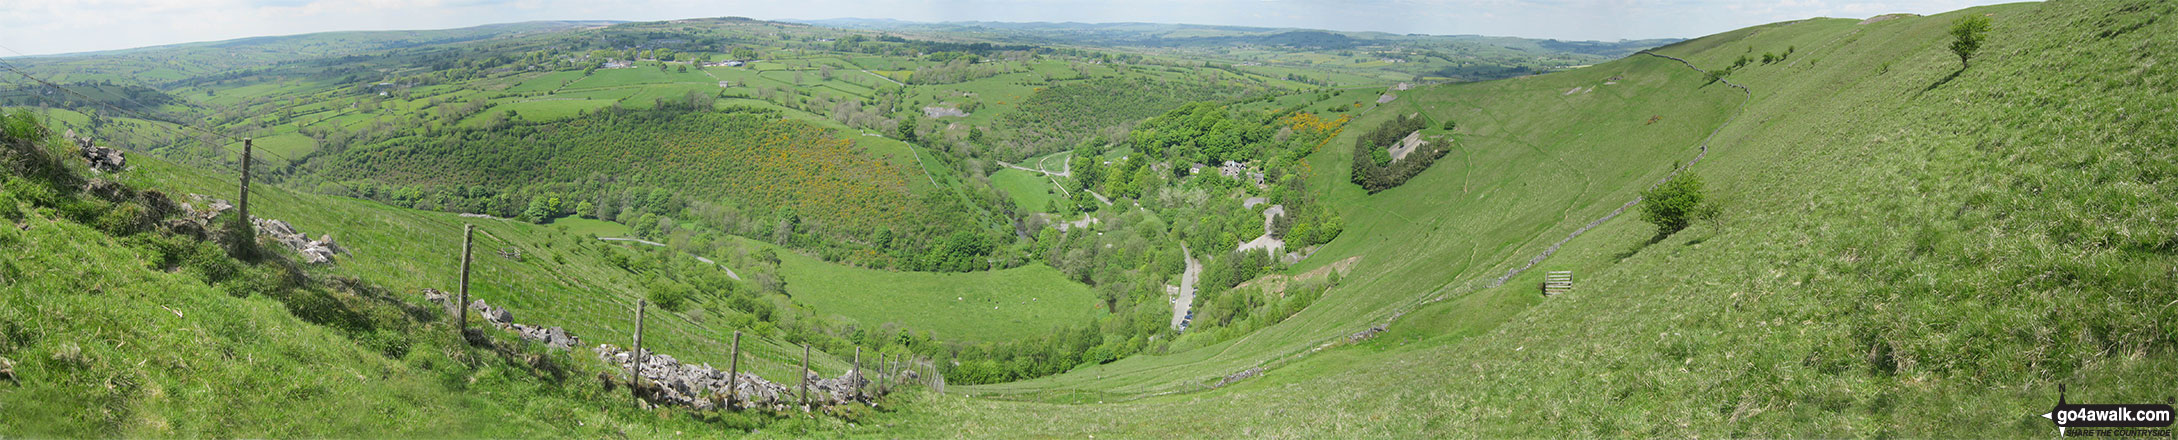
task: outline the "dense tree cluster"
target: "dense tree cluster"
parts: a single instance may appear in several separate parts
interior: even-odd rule
[[[1039,90],[1019,104],[1014,111],[1005,115],[998,125],[1011,128],[1002,157],[1028,157],[1039,153],[1057,151],[1076,144],[1101,130],[1158,115],[1189,102],[1237,97],[1245,90],[1237,85],[1182,81],[1162,81],[1136,77],[1132,78],[1108,78],[1067,82]]]
[[[1426,121],[1418,115],[1401,115],[1356,138],[1353,155],[1351,180],[1372,193],[1398,186],[1426,169],[1451,149],[1442,142],[1430,142],[1409,153],[1404,159],[1392,161],[1387,149],[1400,142],[1402,138],[1425,127]]]
[[[1065,182],[1079,195],[1093,189],[1120,199],[1114,206],[1129,206],[1128,199],[1139,200],[1141,209],[1100,208],[1103,203],[1080,195],[1071,205],[1099,220],[1088,227],[1041,229],[1027,252],[1075,280],[1091,285],[1108,314],[1080,326],[1064,327],[1038,338],[963,345],[951,354],[958,366],[946,371],[949,382],[984,383],[1023,379],[1062,372],[1079,365],[1107,362],[1133,354],[1166,352],[1173,344],[1209,344],[1280,321],[1313,302],[1328,284],[1322,281],[1294,287],[1282,294],[1233,287],[1283,266],[1281,256],[1262,250],[1238,250],[1239,244],[1265,235],[1265,211],[1276,204],[1287,214],[1272,217],[1268,233],[1285,241],[1287,252],[1328,242],[1343,232],[1343,223],[1334,210],[1314,198],[1296,161],[1334,137],[1346,121],[1290,111],[1257,116],[1233,111],[1228,106],[1200,103],[1181,107],[1138,126],[1130,137],[1135,153],[1106,166],[1098,148],[1085,145],[1073,153],[1073,176]],[[1266,169],[1272,182],[1265,189],[1212,171],[1191,174],[1161,156],[1182,161],[1200,158],[1201,145],[1223,141],[1228,136],[1248,142],[1219,159],[1274,164]],[[1167,291],[1187,266],[1179,244],[1183,242],[1206,267],[1200,280],[1196,322],[1185,335],[1172,330]],[[1264,203],[1249,207],[1242,202],[1247,195],[1261,196]],[[1156,172],[1162,166],[1175,172]]]
[[[85,108],[107,106],[115,107],[161,119],[171,119],[162,115],[159,108],[179,101],[172,96],[153,88],[132,84],[116,84],[110,81],[100,80],[61,85],[67,90],[58,90],[39,84],[28,84],[12,87],[0,87],[0,106]]]
[[[834,51],[903,56],[913,56],[921,54],[957,53],[985,57],[1001,52],[1049,52],[1046,48],[1023,45],[995,44],[984,42],[966,43],[908,39],[889,35],[872,38],[861,35],[849,35],[833,42],[829,48]]]
[[[1225,107],[1211,102],[1196,102],[1179,107],[1137,125],[1129,135],[1130,142],[1137,150],[1156,156],[1176,156],[1197,163],[1217,164],[1227,161],[1249,161],[1261,156],[1270,148],[1277,129],[1266,117],[1244,117]]]
[[[977,63],[979,58],[973,55],[957,53],[932,54],[933,60],[942,63],[915,69],[907,82],[916,85],[943,84],[957,83],[990,77],[1013,72],[1013,66],[1005,63]],[[942,58],[936,58],[940,55],[958,55]]]
[[[434,136],[406,136],[324,157],[308,165],[315,179],[336,184],[362,184],[335,189],[406,206],[541,220],[572,214],[621,222],[657,236],[671,236],[672,224],[700,220],[718,229],[812,251],[828,259],[878,267],[947,270],[979,270],[987,267],[962,261],[980,261],[994,248],[979,228],[975,210],[956,197],[913,194],[908,187],[908,168],[870,155],[826,129],[762,110],[692,111],[667,107],[654,110],[609,110],[554,124],[512,123],[492,128],[449,130]],[[576,212],[584,201],[596,211]],[[974,238],[954,239],[958,231]]]

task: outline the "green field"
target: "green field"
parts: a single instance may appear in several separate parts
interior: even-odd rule
[[[546,92],[556,90],[584,77],[580,71],[561,71],[540,75],[524,81],[513,87],[507,89],[508,92]]]
[[[2168,99],[2170,87],[2108,95],[2097,88],[2134,80],[2097,75],[2140,47],[2172,47],[2167,24],[2104,40],[2078,41],[2076,23],[2139,23],[2139,8],[2076,3],[2011,5],[1862,25],[1846,19],[1793,22],[1722,34],[1658,50],[1715,70],[1746,52],[1797,50],[1784,62],[1751,65],[1728,78],[1755,90],[1743,112],[1738,92],[1666,59],[1637,56],[1572,72],[1420,90],[1360,121],[1416,110],[1461,121],[1462,147],[1405,186],[1375,195],[1343,193],[1354,226],[1318,256],[1363,255],[1358,274],[1301,315],[1238,341],[1165,356],[1145,356],[1022,383],[959,388],[996,399],[947,396],[925,400],[911,419],[923,432],[979,436],[1141,435],[1310,437],[1789,436],[2007,437],[2049,434],[2049,424],[2037,417],[2063,382],[2096,401],[2152,401],[2173,363],[2164,355],[2119,355],[2062,342],[2075,339],[2123,353],[2162,353],[2174,346],[2169,333],[2153,329],[2166,313],[2142,309],[2170,301],[2172,254],[2058,239],[2063,236],[2110,234],[2164,220],[2170,196],[2092,184],[2097,172],[2063,165],[2082,157],[2135,156],[2155,136],[2108,122],[2057,122],[2059,115]],[[1695,168],[1722,201],[1724,217],[1652,242],[1653,227],[1623,215],[1573,240],[1536,268],[1493,289],[1487,282],[1630,197],[1730,117]],[[1982,58],[1957,77],[1958,59],[1929,41],[1942,41],[1952,19],[1994,13],[1999,29],[1986,53],[2059,50],[2066,56]],[[1542,270],[1573,270],[1582,281],[1573,294],[1545,299],[1534,294]],[[2102,221],[2074,207],[2088,200],[2143,209]],[[1364,343],[1344,345],[1345,335],[1401,312],[1388,331]],[[1258,378],[1206,392],[1215,379],[1259,364],[1273,367]],[[1317,157],[1319,171],[1345,161],[1340,148]],[[2072,107],[2013,105],[2063,95]],[[2026,198],[2027,181],[2062,195]],[[2056,306],[2074,294],[2099,307]],[[2026,74],[2033,71],[2075,71],[2057,78]],[[2160,166],[2098,162],[2134,171]],[[2146,75],[2170,79],[2171,68]],[[1341,172],[1317,176],[1341,183]]]
[[[613,101],[589,99],[562,99],[552,98],[527,101],[510,102],[494,106],[482,113],[486,115],[511,111],[517,112],[521,118],[528,120],[543,121],[571,118],[585,111],[591,111],[612,106]]]
[[[2073,402],[2164,402],[2178,364],[2178,138],[2178,3],[2145,0],[2016,3],[1880,21],[1824,17],[1744,28],[1608,60],[1529,39],[1462,47],[1460,37],[1349,33],[1351,51],[1265,44],[1181,45],[1182,38],[1259,38],[1275,31],[1145,24],[1019,24],[1015,27],[865,31],[729,20],[634,23],[564,37],[508,38],[358,63],[351,71],[409,75],[401,63],[457,50],[537,51],[555,67],[476,69],[455,83],[407,82],[386,94],[335,83],[303,62],[193,83],[174,111],[259,134],[260,150],[311,162],[278,168],[251,198],[251,212],[334,238],[350,251],[328,266],[245,265],[232,276],[139,233],[138,211],[52,197],[23,175],[0,175],[0,246],[29,251],[0,263],[0,352],[21,382],[0,388],[0,432],[59,437],[694,436],[929,438],[2010,438],[2051,435],[2043,413],[2062,388]],[[805,341],[815,370],[829,377],[849,370],[863,349],[917,353],[956,373],[1006,358],[1015,374],[895,397],[847,415],[773,416],[638,407],[596,380],[616,373],[583,350],[556,354],[531,345],[463,342],[421,300],[423,289],[454,290],[462,225],[478,227],[471,293],[529,322],[565,326],[589,345],[627,343],[633,301],[685,296],[688,306],[650,310],[644,345],[692,363],[727,364],[728,342],[743,336],[743,371],[791,382]],[[1156,156],[1121,128],[1166,111],[1166,97],[1199,92],[1243,116],[1292,109],[1351,122],[1287,173],[1306,183],[1260,190],[1152,172],[1138,205],[1104,210],[1104,228],[1061,234],[1021,226],[1058,199],[1050,178],[989,162],[1054,169],[1078,147]],[[1302,302],[1277,314],[1174,331],[1162,322],[1164,288],[1180,279],[1179,241],[1222,276],[1255,255],[1204,249],[1232,241],[1220,217],[1243,196],[1287,197],[1333,211],[1343,232],[1296,264],[1266,263],[1269,276],[1297,276],[1353,262],[1319,297],[1212,285],[1195,310],[1226,310],[1209,298]],[[653,114],[607,113],[594,120],[458,131],[433,116],[477,96],[495,103],[462,121],[476,126],[509,109],[537,122],[610,106],[645,107],[692,92],[719,96],[713,108],[654,114],[762,128],[656,136],[551,137]],[[153,123],[113,117],[101,131],[173,159],[132,152],[129,171],[100,177],[135,187],[232,197],[234,177],[176,162],[218,167],[221,148],[145,136]],[[651,65],[581,74],[590,51],[553,52],[604,36],[660,40],[674,32],[755,46],[767,62],[679,73]],[[899,78],[946,65],[902,41],[865,40],[891,57],[851,51],[844,37],[917,35],[1015,42],[1066,34],[1083,42],[1061,50],[985,54],[978,66],[1007,72],[945,84],[890,85],[857,69]],[[1426,135],[1449,135],[1449,154],[1401,185],[1372,193],[1353,183],[1356,139],[1403,115],[1421,115]],[[825,198],[854,190],[834,179],[882,175],[883,199],[780,198],[777,210],[735,211],[754,195],[677,202],[655,187],[678,171],[689,189],[792,183]],[[625,206],[620,223],[563,216],[546,225],[409,209],[298,188],[449,209],[515,211],[580,190],[580,202]],[[1668,178],[1704,180],[1715,215],[1668,234],[1643,221],[1642,191]],[[460,181],[419,191],[386,184],[402,173],[516,175],[524,164],[573,157],[646,164],[615,169],[564,163],[558,183]],[[1947,50],[1954,21],[1988,16],[1995,29],[1970,64]],[[928,261],[968,255],[972,272],[902,272],[833,262]],[[185,67],[82,70],[78,78],[193,78]],[[1545,271],[1571,271],[1578,287],[1553,297],[1538,293]],[[892,214],[912,202],[932,213],[866,228],[846,224]],[[923,106],[977,107],[968,118],[921,119]],[[1501,77],[1387,92],[1390,81]],[[327,168],[411,161],[374,174],[332,175]],[[716,258],[742,281],[709,275],[690,254]],[[49,111],[57,125],[97,126],[90,113]],[[621,246],[592,238],[640,234],[667,246]],[[732,121],[706,111],[742,105],[767,109]],[[1098,39],[1175,42],[1161,47],[1099,46]],[[456,197],[518,183],[534,193]],[[68,182],[63,193],[87,200],[99,185]],[[31,70],[99,63],[30,59]],[[1165,157],[1186,157],[1206,137],[1176,144]],[[899,233],[921,223],[958,226],[939,233]],[[444,136],[427,158],[414,139]]]
[[[628,237],[630,228],[619,223],[576,217],[561,217],[547,224],[555,228],[563,228],[565,233],[577,236],[616,237]]]
[[[617,69],[601,69],[566,86],[566,90],[576,90],[602,88],[644,84],[679,83],[710,83],[715,84],[715,80],[693,69],[686,73],[681,73],[671,67],[666,70],[658,69],[655,64],[646,64],[638,67]]]
[[[303,157],[316,149],[315,140],[292,132],[252,139],[252,147],[254,152],[261,153],[254,156],[275,164],[285,164],[289,160]],[[243,145],[239,140],[228,145],[230,159],[239,160]]]
[[[787,290],[795,302],[809,305],[821,315],[836,315],[864,326],[896,324],[907,328],[935,332],[939,337],[972,341],[992,341],[1040,335],[1057,326],[1074,325],[1103,312],[1087,286],[1067,280],[1057,271],[1041,264],[1003,270],[962,273],[905,272],[862,269],[827,263],[789,252],[781,252],[782,273],[788,281]]]
[[[1005,167],[991,175],[992,186],[1007,192],[1016,206],[1026,212],[1049,212],[1048,208],[1054,200],[1061,200],[1056,191],[1059,191],[1045,175]]]

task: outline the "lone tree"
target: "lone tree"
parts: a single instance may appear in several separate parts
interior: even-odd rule
[[[901,140],[909,142],[916,142],[916,136],[917,124],[915,118],[910,116],[903,119],[897,126],[897,137]]]
[[[1950,29],[1950,33],[1955,37],[1955,41],[1951,44],[1950,49],[1961,59],[1962,69],[1966,67],[1969,59],[1980,47],[1992,25],[1990,18],[1984,15],[1973,15],[1958,20]]]
[[[1658,228],[1658,238],[1670,235],[1688,226],[1695,219],[1716,216],[1715,206],[1706,202],[1702,181],[1696,174],[1686,173],[1642,193],[1641,212],[1643,220],[1655,224]]]

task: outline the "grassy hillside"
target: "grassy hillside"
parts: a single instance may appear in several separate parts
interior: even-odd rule
[[[462,224],[475,224],[478,228],[470,294],[514,313],[518,322],[563,326],[588,342],[624,344],[633,330],[633,302],[647,294],[646,274],[626,270],[609,260],[647,253],[600,242],[578,233],[560,232],[554,227],[507,220],[462,218],[452,214],[405,209],[346,198],[292,192],[273,185],[254,185],[251,215],[287,221],[309,236],[330,235],[352,253],[321,269],[325,274],[356,277],[385,287],[397,297],[420,305],[425,287],[452,292],[457,284]],[[732,314],[697,308],[683,314],[652,311],[645,344],[690,361],[723,364],[734,327],[722,324]],[[204,194],[233,201],[235,179],[166,163],[153,158],[131,159],[135,169],[120,176],[123,182],[176,195]],[[798,350],[788,357],[788,344],[759,336],[753,345],[776,346],[775,357],[764,362],[782,366],[798,362]],[[813,362],[831,371],[843,371],[846,363],[821,354]],[[525,255],[520,261],[498,257],[500,250],[518,250]],[[671,258],[669,264],[692,267],[700,264],[688,258]],[[780,370],[785,379],[793,376]]]
[[[0,430],[19,435],[73,437],[248,437],[624,435],[664,430],[743,429],[768,422],[766,417],[693,418],[680,413],[638,409],[595,378],[614,371],[583,349],[557,352],[486,327],[474,338],[462,338],[442,314],[417,297],[417,285],[447,288],[452,251],[459,245],[422,246],[456,223],[450,217],[259,188],[251,206],[256,213],[291,220],[308,232],[325,232],[337,223],[347,227],[338,233],[353,251],[331,267],[301,267],[277,250],[262,258],[179,232],[166,201],[217,180],[140,156],[119,177],[120,183],[85,178],[81,167],[43,158],[29,119],[9,119],[1,139],[0,243],[12,252],[0,262],[0,359],[8,384],[0,392]],[[626,309],[598,305],[622,301],[610,285],[582,291],[555,282],[544,268],[479,261],[476,295],[515,310],[518,322],[566,325],[593,342],[611,342],[630,325],[617,319]],[[653,314],[653,345],[700,358],[717,347],[716,334],[675,320],[683,315]],[[487,237],[515,237],[509,244],[542,245],[538,228],[483,226]],[[775,378],[793,378],[776,355],[745,358],[744,365]],[[747,341],[752,353],[777,342],[758,333]],[[606,281],[626,277],[592,272],[584,278]],[[843,370],[840,361],[820,357],[834,374]],[[578,256],[582,267],[605,267]]]
[[[1673,162],[1693,157],[1695,144],[1736,106],[1739,92],[1721,87],[1700,87],[1700,75],[1660,58],[1628,58],[1585,71],[1412,91],[1348,124],[1349,129],[1309,159],[1310,188],[1330,188],[1323,197],[1345,207],[1346,233],[1291,270],[1298,272],[1352,256],[1362,257],[1353,272],[1319,302],[1281,324],[1234,341],[1164,356],[1137,357],[1044,380],[967,388],[975,393],[1037,398],[1085,393],[1115,398],[1197,390],[1225,376],[1312,350],[1322,343],[1368,327],[1437,290],[1500,274],[1549,245],[1551,240],[1617,208],[1646,182],[1660,178]],[[1347,180],[1351,139],[1396,115],[1436,111],[1461,120],[1457,149],[1430,170],[1402,186],[1371,196]],[[1587,95],[1561,95],[1575,85],[1598,85],[1616,74],[1632,78]],[[1664,115],[1670,123],[1646,124],[1648,115]],[[1627,140],[1601,145],[1589,139]]]
[[[1038,334],[1063,325],[1076,325],[1102,310],[1086,286],[1069,279],[1051,267],[1038,264],[999,270],[964,273],[899,272],[843,266],[791,253],[782,253],[780,274],[788,280],[786,290],[795,302],[807,305],[825,314],[843,317],[846,324],[866,329],[891,326],[935,333],[941,339],[971,342],[1001,340]],[[763,246],[753,241],[748,246]]]
[[[970,435],[1126,436],[1133,434],[1270,437],[1553,436],[2046,436],[2054,431],[2039,415],[2066,383],[2075,402],[2159,401],[2173,364],[2170,302],[2178,284],[2169,161],[2172,92],[2170,5],[2156,2],[2066,2],[1999,6],[1871,23],[1832,18],[1775,24],[1703,38],[1656,51],[1719,70],[1747,53],[1792,52],[1786,61],[1748,65],[1728,78],[1753,90],[1752,99],[1711,142],[1711,155],[1690,170],[1708,180],[1725,214],[1652,243],[1653,228],[1624,215],[1568,243],[1538,269],[1575,270],[1580,287],[1562,298],[1537,298],[1534,271],[1493,289],[1486,283],[1653,181],[1737,108],[1740,94],[1673,62],[1642,55],[1558,75],[1420,90],[1417,110],[1462,121],[1463,148],[1405,186],[1371,196],[1348,193],[1354,227],[1321,255],[1363,254],[1357,276],[1293,319],[1241,341],[1160,357],[1140,357],[1046,379],[974,388],[971,392],[1068,403],[949,397],[933,399],[907,419],[922,430]],[[1969,69],[1943,48],[1951,21],[1970,14],[1993,14],[1996,32]],[[1421,210],[1428,199],[1518,197],[1557,206]],[[1199,385],[1266,361],[1273,367],[1259,377],[1204,393]],[[1408,309],[1374,340],[1345,345],[1345,334]],[[1578,173],[1531,172],[1553,164]]]
[[[634,71],[560,72],[477,69],[448,81],[354,100],[356,89],[292,78],[183,90],[226,126],[288,136],[266,147],[383,168],[353,180],[469,178],[496,185],[582,173],[647,182],[688,171],[676,189],[769,203],[857,182],[923,196],[855,199],[832,211],[752,221],[633,222],[630,232],[660,234],[670,247],[620,246],[592,240],[617,225],[563,218],[558,225],[471,219],[267,186],[252,198],[255,214],[288,220],[310,235],[330,232],[354,252],[323,268],[202,265],[204,244],[131,235],[128,208],[55,197],[18,170],[0,196],[0,244],[37,252],[0,262],[0,351],[24,383],[0,390],[5,432],[79,436],[656,435],[771,423],[785,436],[831,433],[899,437],[2018,437],[2050,435],[2042,413],[2065,385],[2071,402],[2165,402],[2178,358],[2178,146],[2177,5],[2162,1],[2105,0],[2003,5],[1886,20],[1812,19],[1739,29],[1565,72],[1386,92],[1375,86],[1207,106],[1217,112],[1301,109],[1336,133],[1270,188],[1128,161],[1156,190],[1101,208],[1102,225],[1062,235],[902,214],[922,201],[958,217],[1022,216],[1047,185],[984,161],[1048,153],[1111,134],[1177,100],[1301,86],[1260,73],[1133,59],[990,50],[985,64],[918,54],[950,43],[843,36],[786,25],[705,24],[790,33],[749,67],[679,70],[646,58]],[[647,344],[691,361],[719,364],[733,330],[748,331],[757,373],[791,377],[794,340],[835,348],[812,361],[836,375],[854,345],[953,353],[989,377],[1035,379],[956,387],[852,420],[783,421],[630,410],[591,380],[602,368],[584,354],[552,354],[528,345],[466,345],[415,306],[423,288],[451,289],[458,228],[477,222],[483,250],[521,250],[521,260],[479,253],[475,295],[513,310],[518,321],[564,325],[594,344],[624,339],[632,300],[687,294],[690,306],[653,315]],[[725,101],[761,102],[788,125],[757,158],[690,155],[684,143],[717,142],[718,132],[628,141],[628,129],[591,137],[554,137],[613,119],[539,123],[475,149],[455,124],[507,127],[492,114],[570,85],[568,108],[531,104],[521,114],[713,90],[713,79],[743,82]],[[1278,276],[1352,265],[1320,295],[1233,289],[1235,230],[1255,234],[1256,218],[1237,198],[1304,188],[1307,212],[1334,209],[1344,232]],[[881,228],[832,236],[843,243],[925,240],[937,249],[1000,250],[934,259],[945,267],[1017,267],[961,275],[854,269],[741,238],[712,239],[721,228],[794,245],[801,224],[861,218],[971,228],[948,238]],[[1351,183],[1356,139],[1410,114],[1451,151],[1412,179],[1376,192]],[[1672,175],[1704,179],[1719,215],[1666,234],[1626,210],[1643,190]],[[1211,265],[1195,331],[1173,331],[1158,300],[1186,263],[1173,248],[1182,240]],[[232,178],[138,158],[122,183],[177,194],[229,194]],[[1991,40],[1966,64],[1947,49],[1956,19],[1992,18]],[[378,153],[415,145],[416,135],[434,136],[453,163]],[[1222,329],[1207,319],[1229,307],[1278,313]],[[1543,271],[1573,271],[1573,293],[1539,296]],[[305,145],[304,126],[374,127]],[[751,281],[732,282],[686,253],[722,258]],[[830,134],[864,130],[901,138],[856,147]],[[357,105],[317,108],[275,100],[338,95]],[[924,105],[979,108],[971,116],[918,117]],[[614,41],[671,24],[646,24],[588,35]],[[392,423],[447,412],[461,415],[447,426]],[[836,156],[794,161],[804,142]],[[584,152],[563,164],[534,145]],[[53,113],[95,127],[97,115]],[[1293,65],[1322,54],[1277,53]],[[300,114],[234,113],[287,106]],[[700,123],[738,116],[691,112]],[[280,419],[264,412],[306,406]]]

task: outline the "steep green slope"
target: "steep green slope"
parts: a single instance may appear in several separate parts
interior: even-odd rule
[[[1311,188],[1334,188],[1323,197],[1346,208],[1346,233],[1292,270],[1302,272],[1351,257],[1360,259],[1350,274],[1322,300],[1283,323],[1237,340],[1191,351],[1119,361],[1051,379],[963,388],[972,392],[1053,397],[1078,393],[1113,398],[1198,390],[1226,376],[1313,350],[1324,343],[1370,327],[1437,290],[1496,276],[1523,262],[1559,237],[1618,207],[1645,183],[1661,177],[1673,162],[1692,158],[1695,144],[1727,116],[1741,95],[1734,89],[1700,86],[1700,75],[1665,59],[1627,58],[1586,70],[1495,82],[1459,84],[1401,93],[1404,97],[1370,111],[1308,160]],[[1395,116],[1427,112],[1434,121],[1449,118],[1461,121],[1455,150],[1427,172],[1399,187],[1371,196],[1348,180],[1352,139]],[[1598,86],[1594,93],[1564,95],[1575,86]],[[1601,85],[1612,76],[1626,77],[1616,86]],[[1647,124],[1650,115],[1665,115],[1661,123]],[[1595,143],[1599,139],[1626,140],[1621,143]]]
[[[1406,186],[1373,196],[1353,195],[1352,219],[1382,213],[1372,226],[1361,220],[1325,255],[1368,254],[1360,270],[1384,279],[1349,282],[1292,320],[1251,338],[1301,343],[1239,342],[1164,357],[1133,359],[1054,378],[978,389],[1055,400],[1123,397],[1178,390],[1271,358],[1300,358],[1220,390],[1095,405],[942,397],[909,419],[928,431],[971,435],[1177,435],[1275,437],[1556,436],[2046,436],[2055,432],[2041,414],[2067,383],[2074,402],[2159,402],[2166,397],[2178,335],[2170,330],[2178,281],[2177,193],[2171,190],[2174,92],[2172,5],[2160,2],[2061,2],[1979,8],[1942,15],[1874,22],[1822,19],[1755,27],[1656,50],[1717,70],[1748,54],[1792,52],[1784,61],[1747,65],[1728,78],[1754,90],[1746,108],[1714,137],[1710,156],[1690,171],[1702,175],[1724,207],[1723,216],[1652,243],[1652,227],[1623,216],[1570,241],[1540,268],[1576,270],[1579,286],[1573,294],[1539,300],[1533,271],[1496,288],[1449,289],[1446,301],[1422,304],[1370,341],[1310,351],[1329,331],[1300,331],[1316,317],[1434,297],[1427,285],[1480,286],[1577,226],[1615,207],[1678,160],[1729,111],[1683,128],[1677,153],[1641,152],[1640,122],[1658,114],[1660,125],[1689,116],[1625,109],[1600,115],[1572,107],[1466,117],[1549,131],[1570,118],[1622,119],[1635,124],[1556,145],[1593,151],[1584,157],[1560,156],[1589,178],[1612,176],[1621,162],[1641,177],[1597,186],[1549,212],[1555,226],[1536,228],[1533,210],[1403,212],[1381,203],[1461,177],[1506,168],[1534,169],[1535,160],[1492,160],[1490,148],[1458,151]],[[1518,80],[1433,89],[1421,94],[1457,98],[1465,89],[1502,88],[1458,102],[1484,107],[1528,93],[1592,85],[1605,94],[1601,79],[1675,75],[1631,66],[1681,69],[1663,88],[1682,98],[1711,93],[1710,106],[1729,110],[1738,96],[1673,62],[1638,56],[1577,71]],[[1993,14],[1996,32],[1969,69],[1945,49],[1950,22],[1968,14]],[[1385,236],[1395,219],[1458,219],[1499,215],[1429,233]],[[1387,247],[1422,248],[1409,269],[1374,259]],[[1512,186],[1585,186],[1561,174],[1510,178]],[[1445,247],[1479,235],[1509,242]],[[1345,329],[1369,325],[1368,313],[1349,313]],[[1470,251],[1488,263],[1457,265]]]
[[[619,435],[661,429],[729,429],[761,419],[738,417],[706,421],[635,409],[624,395],[609,392],[595,377],[612,369],[584,351],[552,351],[491,329],[465,341],[440,314],[370,280],[300,268],[284,257],[249,257],[260,251],[231,251],[186,232],[167,196],[147,188],[80,177],[81,169],[45,158],[30,119],[10,117],[0,147],[0,235],[0,333],[0,430],[15,435],[78,437],[247,437]],[[159,164],[142,162],[126,174],[134,180]],[[225,236],[227,228],[214,226],[212,237]]]
[[[423,288],[452,292],[457,284],[463,224],[478,226],[471,278],[471,295],[514,312],[518,322],[563,326],[587,342],[626,345],[633,328],[633,303],[647,294],[653,273],[635,273],[612,261],[630,258],[660,258],[682,270],[718,270],[673,253],[649,255],[546,227],[508,220],[463,218],[450,214],[398,208],[346,198],[291,192],[274,185],[253,185],[251,215],[286,221],[309,236],[330,235],[350,252],[321,270],[327,274],[354,277],[382,285],[407,302],[422,304]],[[724,364],[732,333],[739,328],[721,324],[736,315],[722,307],[699,307],[682,314],[652,310],[644,344],[688,361]],[[119,177],[123,182],[176,194],[204,194],[230,199],[235,192],[233,179],[147,158],[134,160],[135,169]],[[798,363],[799,350],[771,338],[782,334],[758,334],[744,346],[768,347],[762,364],[784,380],[794,377],[786,366]],[[819,352],[812,362],[831,375],[845,370],[847,363]],[[500,251],[519,251],[524,257],[518,260],[498,256]]]

